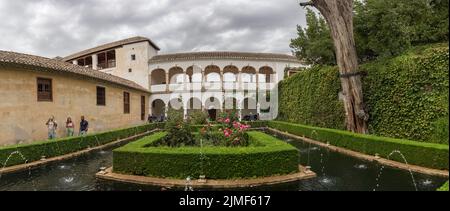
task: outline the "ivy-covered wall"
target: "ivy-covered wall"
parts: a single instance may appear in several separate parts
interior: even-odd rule
[[[429,142],[448,144],[448,120],[449,112],[448,107],[449,97],[449,52],[448,43],[417,47],[397,57],[368,63],[361,65],[361,69],[367,71],[368,75],[363,80],[364,96],[370,116],[369,129],[371,134]],[[343,106],[338,99],[338,95],[341,90],[337,67],[316,67],[298,74],[280,83],[280,111],[279,120],[293,122],[315,126],[339,129],[345,129],[345,123]]]
[[[314,67],[314,68],[300,72],[289,78],[279,83],[279,111],[278,120],[293,122],[308,125],[328,128],[341,129],[345,129],[345,120],[343,104],[339,101],[340,83],[338,79],[338,69],[335,67]]]

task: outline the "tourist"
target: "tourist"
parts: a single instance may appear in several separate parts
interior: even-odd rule
[[[150,123],[152,123],[152,115],[148,114],[147,122]]]
[[[66,136],[68,137],[72,137],[74,134],[74,124],[71,118],[72,117],[68,117],[66,123]]]
[[[46,123],[46,124],[48,128],[48,139],[55,139],[56,137],[57,126],[58,126],[56,121],[55,120],[53,115]]]
[[[84,116],[81,116],[80,129],[79,135],[82,136],[82,135],[86,135],[88,131],[89,127],[89,125],[88,121],[86,121]]]

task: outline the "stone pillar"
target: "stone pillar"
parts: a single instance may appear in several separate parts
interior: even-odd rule
[[[98,58],[97,54],[93,54],[95,55],[92,55],[92,68],[95,70],[99,69],[98,68]]]
[[[242,87],[242,70],[239,70],[238,77],[238,81],[237,84],[238,82],[237,88],[239,91]]]
[[[187,70],[185,67],[183,70],[183,91],[186,91],[188,86],[187,84],[189,83],[189,79],[187,74]],[[188,78],[188,81],[186,81],[186,78]]]
[[[164,117],[167,118],[169,107],[169,103],[167,103],[164,108]]]
[[[202,77],[201,82],[201,90],[203,90],[204,89],[204,85],[206,81],[205,71],[202,69],[201,72],[201,79]]]
[[[187,119],[188,115],[188,111],[186,106],[184,109],[183,107],[184,111],[184,119]]]
[[[259,69],[257,69],[256,72],[256,93],[259,93]]]
[[[221,87],[222,93],[225,89],[224,74],[223,70],[220,70],[220,75]]]
[[[256,107],[257,105],[257,113],[260,117],[261,111],[260,102],[259,104],[258,101]]]
[[[170,85],[169,72],[166,72],[166,92],[169,92],[170,91],[170,87],[169,89]]]

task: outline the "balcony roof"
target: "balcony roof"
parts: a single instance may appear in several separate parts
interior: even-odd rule
[[[239,52],[222,52],[201,52],[183,53],[167,54],[159,55],[155,56],[149,60],[149,64],[152,64],[177,61],[204,60],[219,59],[246,60],[250,60],[273,61],[287,62],[298,63],[302,62],[294,56],[289,55],[285,54],[263,53]]]
[[[143,42],[149,42],[150,45],[157,50],[161,49],[152,41],[149,38],[137,36],[133,37],[122,40],[117,41],[105,44],[92,48],[78,52],[63,58],[64,61],[68,61],[76,59],[85,56],[96,53],[106,50],[116,48],[125,45]]]

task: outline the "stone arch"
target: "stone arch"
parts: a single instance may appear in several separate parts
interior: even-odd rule
[[[170,84],[178,84],[183,83],[183,82],[185,75],[183,69],[180,67],[176,66],[169,69],[169,80]]]
[[[181,98],[174,98],[170,100],[169,103],[169,108],[176,110],[180,110],[183,109],[183,103]]]
[[[192,113],[193,112],[198,111],[202,111],[203,107],[202,102],[199,98],[195,97],[191,97],[187,102],[187,107],[186,105],[188,115]]]
[[[220,77],[221,72],[220,71],[220,67],[219,67],[215,65],[210,65],[205,68],[205,82],[220,82],[221,80],[221,75]]]
[[[218,116],[219,112],[220,111],[222,110],[221,101],[217,98],[213,96],[211,97],[206,99],[205,102],[205,108],[208,112],[209,118],[212,120],[216,120]]]
[[[251,97],[247,97],[246,99],[245,97],[241,103],[241,114],[244,120],[245,120],[247,116],[256,115],[257,113],[257,103],[256,99]]]
[[[261,76],[259,81],[264,83],[273,83],[273,77],[272,77],[275,73],[272,67],[268,66],[264,66],[259,69],[259,74],[257,75],[263,75],[262,79]],[[260,80],[263,79],[265,80]]]
[[[237,79],[239,72],[239,68],[233,65],[229,65],[225,67],[224,67],[223,71],[224,77],[224,82],[236,82],[239,80]]]
[[[163,69],[159,68],[159,69],[152,70],[150,75],[151,81],[151,85],[161,85],[166,84],[166,71]]]
[[[202,81],[202,69],[201,67],[196,65],[192,65],[186,69],[186,73],[187,79],[188,79],[190,83],[201,83]]]
[[[247,83],[256,83],[256,75],[257,73],[256,68],[255,68],[251,66],[246,66],[242,68],[242,73],[241,71],[242,77],[241,75],[242,81],[242,82]]]
[[[235,110],[239,109],[238,100],[234,97],[226,97],[224,101],[224,106],[222,107],[226,110]]]
[[[151,106],[152,112],[152,116],[156,117],[160,117],[164,115],[165,115],[166,105],[166,104],[163,100],[159,99],[156,99],[152,101]]]

